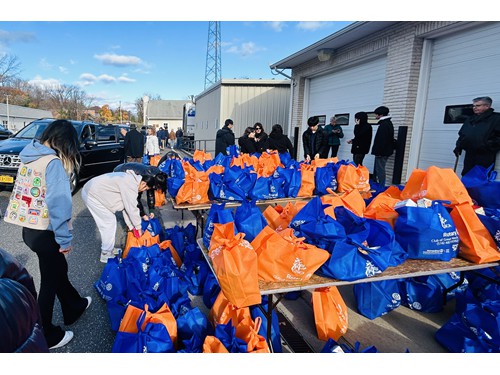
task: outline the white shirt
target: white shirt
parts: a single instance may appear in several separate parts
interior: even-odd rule
[[[160,154],[158,139],[156,135],[147,135],[145,150],[146,155],[155,155]]]

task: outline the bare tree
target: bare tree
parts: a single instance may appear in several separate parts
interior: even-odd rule
[[[5,86],[12,80],[16,78],[19,74],[21,70],[21,64],[16,56],[12,55],[4,54],[6,55],[0,55],[0,86]]]
[[[88,116],[86,109],[92,105],[94,99],[86,94],[87,93],[78,87],[73,85],[57,85],[47,89],[47,95],[49,99],[50,106],[53,112],[56,113],[58,118],[69,118],[77,120],[82,120],[87,118]]]

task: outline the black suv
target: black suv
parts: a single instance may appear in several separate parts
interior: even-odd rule
[[[90,122],[86,122],[69,120],[75,128],[79,138],[81,161],[81,165],[79,174],[73,173],[70,178],[72,194],[76,191],[78,184],[81,180],[112,171],[118,165],[124,161],[124,138],[120,131],[122,127],[128,130],[128,126],[124,125],[102,125]],[[33,138],[39,139],[45,128],[56,119],[47,119],[45,118],[33,121],[13,136],[0,142],[0,186],[12,186],[14,182],[20,162],[19,153]]]
[[[2,125],[0,123],[0,140],[6,139],[12,136],[13,134],[13,132]]]

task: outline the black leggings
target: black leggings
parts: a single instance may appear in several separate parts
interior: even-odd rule
[[[69,280],[68,275],[68,266],[65,255],[59,252],[60,247],[55,240],[55,236],[54,232],[47,230],[36,230],[23,227],[22,234],[23,240],[28,247],[37,254],[39,260],[39,264],[41,279],[38,301],[42,318],[42,322],[44,330],[49,346],[53,345],[51,337],[56,336],[60,336],[60,328],[52,324],[53,312],[56,295],[60,302],[63,315],[65,321],[70,321],[79,316],[85,308],[87,304],[86,299],[82,298]]]

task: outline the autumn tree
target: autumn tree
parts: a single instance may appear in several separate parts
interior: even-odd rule
[[[113,113],[109,106],[110,105],[105,104],[107,105],[102,106],[100,112],[99,110],[99,115],[101,119],[102,123],[112,123],[113,121]]]

